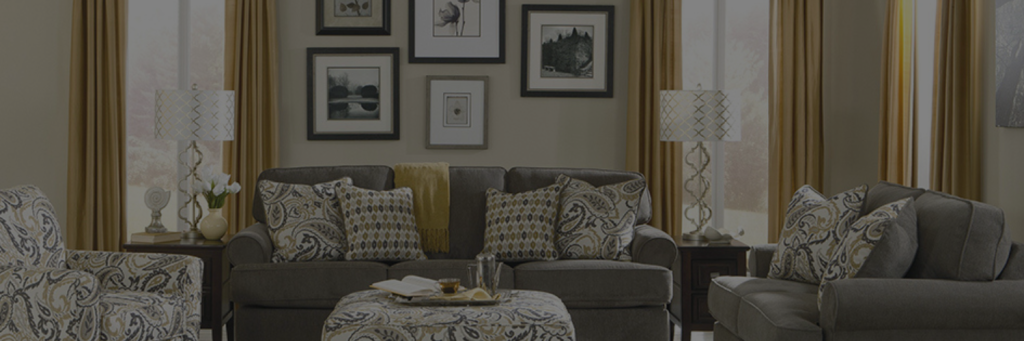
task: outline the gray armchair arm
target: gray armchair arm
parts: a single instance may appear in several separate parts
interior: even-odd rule
[[[269,233],[269,229],[267,225],[257,222],[234,235],[229,241],[227,247],[227,251],[228,257],[232,265],[236,266],[244,264],[263,263],[270,263],[273,246]]]
[[[976,282],[922,279],[847,279],[829,282],[824,285],[824,292],[821,299],[820,326],[825,330],[826,338],[838,332],[881,330],[921,331],[926,330],[985,330],[1018,331],[1024,339],[1024,291],[1024,280],[1003,280],[988,282]]]
[[[89,340],[97,338],[100,327],[100,320],[98,316],[99,288],[95,276],[81,271],[44,268],[31,268],[12,266],[0,267],[0,304],[3,308],[6,318],[0,326],[0,338],[16,340]]]
[[[754,277],[767,278],[770,268],[772,258],[774,253],[777,248],[777,244],[759,244],[751,247],[748,262],[750,276]]]
[[[671,269],[673,263],[678,256],[677,248],[675,243],[671,236],[661,230],[648,225],[640,225],[636,227],[631,247],[632,260],[635,262],[654,265],[659,265]]]

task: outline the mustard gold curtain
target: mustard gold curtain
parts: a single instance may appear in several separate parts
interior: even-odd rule
[[[67,233],[68,248],[86,250],[119,251],[126,238],[125,198],[126,194],[125,119],[125,43],[126,7],[125,0],[75,0],[73,4],[70,80]]]
[[[885,40],[883,48],[882,71],[879,159],[879,179],[908,186],[916,186],[916,153],[915,122],[916,114],[914,78],[915,74],[914,0],[889,0],[885,30]]]
[[[234,90],[236,99],[235,140],[225,142],[223,155],[226,171],[241,184],[242,190],[228,202],[225,209],[231,235],[255,222],[252,216],[252,208],[257,176],[265,169],[278,167],[278,75],[276,13],[276,0],[226,0],[226,15],[225,90]]]
[[[822,0],[772,0],[771,5],[770,104],[769,135],[769,243],[777,242],[787,206],[794,192],[802,185],[809,184],[820,190],[823,184],[822,96]]]
[[[983,1],[940,0],[938,4],[933,99],[930,183],[932,189],[974,200],[980,200],[981,108],[981,79],[982,65],[981,8]]]
[[[681,33],[680,12],[681,0],[632,0],[630,11],[630,42],[627,134],[627,169],[645,174],[652,199],[653,216],[649,224],[663,230],[673,236],[682,235],[682,142],[661,142],[659,124],[660,110],[660,90],[681,90]]]

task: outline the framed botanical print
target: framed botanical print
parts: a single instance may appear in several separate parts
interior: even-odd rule
[[[410,27],[409,40],[409,63],[505,63],[505,0],[416,0],[409,2]]]
[[[487,149],[487,113],[488,107],[487,90],[488,76],[427,76],[427,103],[428,111],[426,148],[431,149]]]
[[[399,140],[399,63],[398,48],[307,48],[307,140]]]
[[[316,20],[317,26],[316,35],[390,35],[391,0],[316,0],[317,16]]]
[[[521,97],[613,97],[613,64],[614,6],[541,5],[522,5]]]

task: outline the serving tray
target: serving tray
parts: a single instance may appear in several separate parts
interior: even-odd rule
[[[497,305],[511,300],[513,293],[509,290],[498,290],[499,299],[493,300],[449,300],[433,298],[444,294],[438,294],[434,296],[418,297],[409,298],[396,295],[392,295],[397,303],[410,306],[484,306]]]

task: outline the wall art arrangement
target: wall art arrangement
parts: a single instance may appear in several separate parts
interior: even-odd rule
[[[536,5],[522,5],[522,36],[521,97],[612,97],[614,14],[614,6]]]
[[[409,63],[505,63],[505,0],[410,0]]]
[[[399,63],[398,48],[307,48],[307,140],[399,140]]]
[[[391,0],[317,0],[317,16],[316,20],[317,26],[316,35],[390,35]]]
[[[487,115],[488,107],[487,90],[488,76],[427,76],[427,106],[428,110],[427,125],[427,138],[426,145],[428,149],[487,149]]]
[[[996,76],[996,93],[995,97],[996,123],[998,127],[1024,127],[1024,51],[1021,47],[1024,43],[1024,21],[1020,20],[1024,15],[1024,0],[1012,0],[1008,1],[997,1],[995,28]]]

